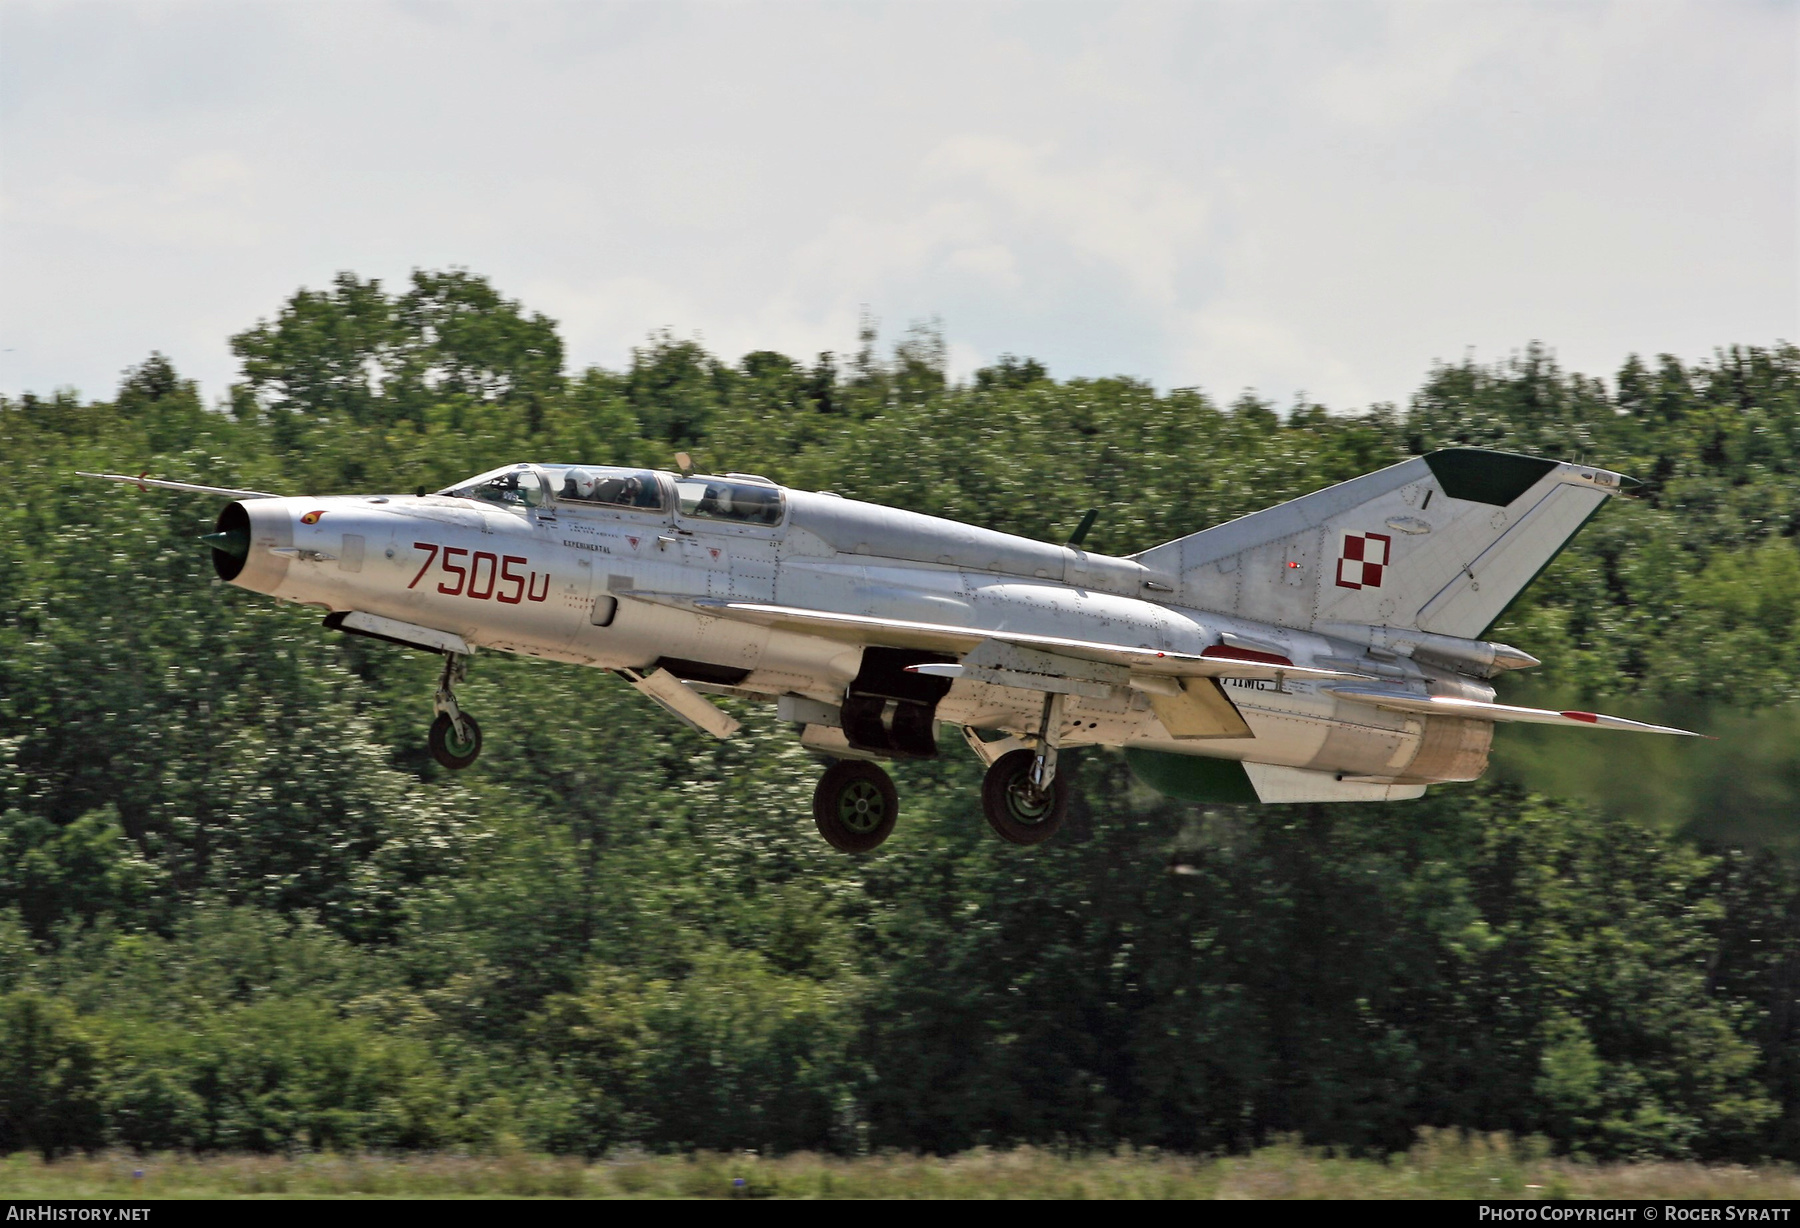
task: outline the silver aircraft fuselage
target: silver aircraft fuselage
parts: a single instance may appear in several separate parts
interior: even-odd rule
[[[261,593],[335,612],[363,612],[449,633],[467,645],[616,670],[649,670],[661,661],[689,662],[691,684],[717,694],[808,699],[835,707],[858,674],[866,647],[852,640],[748,623],[633,594],[719,599],[1198,655],[1235,641],[1302,666],[1340,662],[1364,649],[1316,633],[1184,607],[1171,600],[1179,578],[1135,562],[818,493],[785,490],[779,524],[733,524],[683,514],[672,497],[665,512],[554,502],[540,507],[504,507],[458,495],[261,498],[242,502],[252,537],[244,567],[230,582]],[[1127,746],[1406,782],[1474,779],[1485,769],[1491,723],[1390,711],[1337,698],[1315,680],[1224,678],[1223,682],[1253,736],[1196,742],[1169,734],[1145,689],[1098,686],[1064,697],[1059,744]],[[1029,737],[1039,729],[1044,696],[1028,689],[957,677],[935,707],[938,722]],[[1494,691],[1482,681],[1408,662],[1402,670],[1423,691],[1485,702]]]

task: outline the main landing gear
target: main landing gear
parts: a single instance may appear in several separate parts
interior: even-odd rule
[[[1064,778],[1055,776],[1043,784],[1039,753],[1031,749],[1019,749],[1003,755],[992,764],[984,779],[982,793],[984,814],[991,828],[1004,840],[1017,845],[1034,845],[1048,839],[1059,829],[1067,810],[1068,794]]]
[[[1065,697],[1059,693],[1047,693],[1035,746],[1008,751],[992,760],[983,783],[982,796],[984,814],[991,828],[1004,840],[1017,845],[1035,845],[1051,837],[1062,825],[1069,801],[1066,780],[1057,774],[1058,740]]]
[[[982,787],[983,812],[989,825],[1002,840],[1021,846],[1035,845],[1051,838],[1061,827],[1070,801],[1066,777],[1058,774],[1058,745],[1064,702],[1062,694],[1048,694],[1036,737],[1011,737],[985,744],[971,727],[963,731],[972,748],[989,766]],[[814,791],[813,815],[820,834],[835,848],[850,853],[868,853],[882,844],[894,830],[898,809],[897,791],[887,772],[874,763],[863,760],[838,760],[827,769]]]
[[[884,842],[894,829],[898,813],[897,791],[887,772],[874,763],[861,760],[840,760],[827,769],[816,788],[813,803],[814,819],[820,833],[833,847],[845,852],[862,853],[871,851]]]
[[[434,699],[436,715],[429,732],[428,743],[433,758],[448,770],[460,770],[472,764],[479,755],[482,745],[482,733],[475,718],[461,710],[454,695],[454,686],[465,679],[468,658],[460,654],[445,653],[445,663]]]

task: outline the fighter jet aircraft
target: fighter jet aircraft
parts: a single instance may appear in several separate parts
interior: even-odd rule
[[[1682,734],[1686,732],[1588,712],[1540,710],[1495,703],[1494,675],[1540,664],[1527,652],[1483,638],[1504,609],[1627,478],[1602,468],[1458,447],[1431,453],[1124,558],[1082,550],[1092,512],[1065,544],[1052,544],[732,473],[719,476],[590,465],[516,463],[432,494],[294,497],[113,474],[83,476],[229,497],[207,542],[220,580],[325,611],[325,627],[443,654],[430,751],[446,769],[466,768],[481,752],[482,729],[454,692],[477,648],[517,653],[608,669],[687,724],[722,739],[740,727],[710,696],[772,701],[805,746],[831,759],[813,798],[817,829],[838,850],[868,853],[890,836],[900,807],[882,760],[936,757],[940,725],[956,729],[987,768],[982,797],[986,820],[1005,841],[1034,845],[1056,832],[1068,802],[1058,751],[1083,744],[1122,747],[1139,780],[1175,798],[1220,803],[1398,800],[1483,774],[1497,721]]]

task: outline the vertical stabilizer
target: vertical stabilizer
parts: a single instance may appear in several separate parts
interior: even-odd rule
[[[1629,480],[1607,470],[1488,450],[1456,447],[1431,453],[1134,555],[1143,565],[1180,576],[1176,600],[1185,605],[1303,630],[1327,623],[1384,625],[1462,637],[1479,637],[1606,500]]]

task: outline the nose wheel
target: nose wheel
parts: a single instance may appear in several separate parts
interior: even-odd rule
[[[851,853],[868,853],[884,842],[894,829],[898,810],[897,790],[888,774],[874,763],[845,759],[834,764],[825,772],[815,791],[813,807],[815,822],[821,834],[834,848]]]
[[[454,686],[466,677],[467,658],[461,654],[445,653],[445,663],[434,699],[437,714],[429,730],[428,745],[433,758],[448,770],[461,770],[472,764],[479,755],[482,744],[482,734],[476,719],[461,710],[454,695]]]

